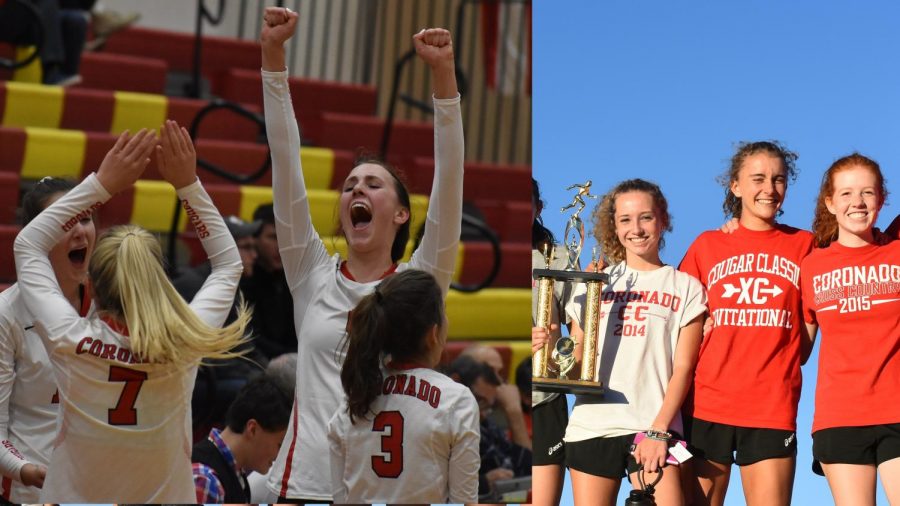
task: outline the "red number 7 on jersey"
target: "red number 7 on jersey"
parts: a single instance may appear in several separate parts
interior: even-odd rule
[[[137,425],[137,413],[134,407],[136,400],[143,383],[148,377],[146,372],[126,368],[118,366],[110,366],[109,381],[119,381],[126,382],[115,408],[108,410],[108,423],[111,425]]]

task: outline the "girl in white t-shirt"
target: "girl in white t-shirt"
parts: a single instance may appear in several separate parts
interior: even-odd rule
[[[14,247],[19,287],[27,309],[35,317],[35,328],[49,356],[59,391],[59,428],[40,499],[40,503],[107,502],[148,503],[188,503],[196,501],[190,462],[190,398],[200,358],[227,358],[234,355],[228,351],[241,343],[249,312],[242,307],[234,324],[220,329],[231,307],[242,269],[239,253],[222,219],[196,177],[196,155],[187,131],[170,121],[162,128],[161,145],[156,147],[159,171],[175,188],[212,263],[213,271],[190,305],[186,304],[165,276],[159,242],[153,235],[138,226],[126,225],[110,228],[97,242],[88,267],[96,311],[84,319],[64,296],[47,254],[67,231],[89,216],[114,194],[131,186],[142,173],[157,142],[154,133],[143,130],[131,138],[127,132],[121,135],[97,171],[45,210],[20,232]]]
[[[407,270],[386,279],[357,305],[349,319],[346,357],[341,372],[341,380],[346,398],[329,423],[329,434],[333,495],[335,503],[477,503],[479,460],[479,408],[469,389],[432,369],[439,363],[446,340],[447,325],[440,288],[431,274],[417,270]]]
[[[646,481],[654,481],[657,470],[665,465],[670,440],[683,434],[679,409],[689,389],[700,346],[702,321],[706,309],[704,289],[698,280],[663,263],[659,255],[664,233],[672,229],[665,198],[657,185],[640,179],[623,181],[606,194],[594,213],[595,235],[611,265],[604,270],[610,277],[609,285],[604,286],[599,304],[600,322],[597,349],[597,367],[606,392],[602,397],[578,396],[565,434],[566,462],[571,471],[575,504],[613,504],[622,478],[627,472],[636,488],[639,465],[644,468]],[[662,505],[681,504],[682,498],[678,467],[668,466],[656,488],[656,502]],[[576,355],[580,357],[584,336],[581,327],[586,289],[580,286],[566,310],[573,321],[573,334],[577,340]],[[647,436],[630,452],[636,434],[644,432]]]

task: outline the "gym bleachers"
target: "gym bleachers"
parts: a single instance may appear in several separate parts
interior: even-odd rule
[[[78,87],[66,88],[0,80],[0,225],[0,289],[15,281],[12,244],[19,227],[14,220],[21,190],[46,175],[79,179],[96,169],[120,132],[159,127],[167,117],[187,127],[209,101],[164,95],[168,72],[188,72],[192,66],[193,35],[145,28],[130,28],[110,37],[102,52],[85,53],[81,68],[83,80]],[[452,354],[471,340],[482,340],[501,349],[509,371],[531,351],[524,341],[528,331],[525,315],[531,303],[526,262],[530,255],[530,167],[466,162],[463,198],[474,207],[500,240],[503,261],[492,286],[473,294],[451,291],[447,301]],[[291,77],[290,88],[305,144],[300,153],[308,189],[314,225],[331,251],[345,251],[346,245],[337,235],[337,201],[341,184],[351,169],[357,151],[378,152],[385,122],[376,114],[377,92],[375,87]],[[262,100],[258,44],[224,37],[205,37],[203,48],[203,71],[213,94],[262,115]],[[267,153],[256,125],[227,111],[214,111],[202,125],[195,139],[198,157],[238,174],[252,174],[264,163]],[[425,217],[433,175],[433,129],[430,122],[395,121],[387,158],[405,173],[412,195],[413,230],[420,227]],[[98,212],[100,228],[131,221],[160,234],[169,230],[174,210],[174,190],[160,178],[154,161],[133,189],[119,194]],[[236,184],[201,170],[197,170],[223,215],[234,214],[249,220],[257,205],[271,201],[271,173],[248,185]],[[489,242],[466,237],[460,244],[454,281],[471,285],[485,278],[492,266],[492,251]],[[180,238],[193,262],[204,260],[198,243],[182,215]]]

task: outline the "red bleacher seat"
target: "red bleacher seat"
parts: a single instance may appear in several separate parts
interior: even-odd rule
[[[81,88],[128,91],[161,94],[165,93],[166,76],[168,69],[166,62],[160,59],[99,52],[84,52],[82,57],[79,71],[83,78],[82,83],[77,86]]]
[[[8,172],[0,172],[0,223],[13,223],[15,220],[15,212],[18,205],[19,195],[19,183],[20,179],[18,173]]]
[[[316,145],[353,151],[362,148],[377,153],[381,145],[385,120],[377,117],[342,113],[324,112],[321,115],[322,123],[321,134],[317,137],[310,137]],[[426,122],[416,122],[401,120],[395,120],[389,146],[389,160],[394,160],[399,157],[433,157],[434,136],[432,123]],[[405,165],[401,160],[398,165]]]
[[[531,263],[531,247],[529,243],[521,242],[501,242],[502,264],[497,276],[490,286],[497,287],[507,287],[526,288],[530,287],[530,281],[528,275]],[[492,247],[489,242],[473,241],[466,241],[462,268],[459,281],[464,284],[474,284],[483,281],[489,272],[493,263]]]
[[[140,27],[131,27],[108,37],[104,52],[162,59],[167,63],[171,70],[187,72],[192,70],[194,53],[194,34]],[[258,43],[227,37],[212,36],[206,35],[203,40],[202,51],[202,68],[207,77],[215,79],[216,75],[231,68],[259,69],[260,63],[260,47]]]
[[[316,140],[321,138],[322,122],[321,113],[325,111],[370,116],[375,114],[377,99],[376,89],[372,86],[291,77],[289,83],[296,116],[301,126],[301,133],[306,138]],[[255,104],[262,107],[262,87],[261,76],[258,70],[250,70],[235,68],[224,72],[217,88],[213,88],[213,93],[230,101]]]
[[[530,238],[531,218],[531,203],[497,200],[475,200],[471,203],[482,212],[485,221],[498,235],[501,241],[528,242]]]
[[[26,134],[23,129],[15,128],[8,128],[0,127],[0,172],[10,172],[19,174],[23,164],[26,139]],[[0,94],[5,89],[0,86]],[[3,97],[0,97],[1,102]]]

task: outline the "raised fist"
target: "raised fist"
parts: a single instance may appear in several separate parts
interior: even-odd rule
[[[275,45],[280,46],[294,35],[299,14],[285,7],[266,7],[264,15],[264,21],[260,36],[260,41],[262,45]]]
[[[451,35],[448,30],[440,28],[432,28],[428,29],[424,29],[413,36],[413,40],[416,51],[420,58],[427,64],[433,68],[446,65],[452,65],[454,58]]]

